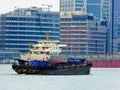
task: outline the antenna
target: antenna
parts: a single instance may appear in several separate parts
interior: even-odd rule
[[[50,11],[50,8],[53,7],[52,5],[42,4],[42,6],[47,6],[47,10]]]

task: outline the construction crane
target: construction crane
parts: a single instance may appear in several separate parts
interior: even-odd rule
[[[81,11],[86,13],[86,10],[87,6],[86,8],[87,4],[87,0],[83,0],[83,8],[82,6]]]
[[[47,6],[47,10],[50,11],[50,8],[53,7],[52,5],[42,4],[42,6]]]

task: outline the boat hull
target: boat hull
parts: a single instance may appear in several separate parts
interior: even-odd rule
[[[49,75],[85,75],[90,74],[90,67],[92,66],[86,66],[88,65],[84,66],[80,66],[68,67],[58,67],[60,68],[52,66],[44,67],[40,67],[36,66],[38,67],[34,66],[20,65],[12,65],[13,70],[19,74],[34,74]]]

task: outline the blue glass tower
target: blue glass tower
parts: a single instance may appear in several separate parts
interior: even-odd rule
[[[120,46],[119,41],[119,35],[120,37],[119,29],[120,15],[120,4],[119,6],[120,0],[112,0],[112,28],[113,34],[112,32],[113,36],[112,38],[113,40],[113,51],[114,53],[118,51],[119,52],[120,52],[119,49],[120,51],[119,46],[120,48],[119,44]]]
[[[95,16],[96,16],[96,18],[100,19],[104,20],[103,19],[108,21],[110,17],[110,1],[108,0],[60,0],[60,11],[63,12],[72,12],[79,11],[83,11],[87,13],[92,14]]]

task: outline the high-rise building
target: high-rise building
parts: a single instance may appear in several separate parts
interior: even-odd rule
[[[109,21],[110,15],[110,7],[111,3],[110,5],[110,0],[60,0],[60,11],[63,12],[70,12],[83,11],[87,13],[92,14],[97,18],[101,20],[101,19],[104,20],[102,19]]]
[[[111,0],[112,4],[112,11],[111,9],[112,13],[112,30],[113,38],[112,36],[113,42],[113,53],[117,52],[118,50],[119,52],[119,46],[120,48],[119,44],[120,46],[119,42],[120,36],[119,38],[120,34],[119,31],[120,33],[119,29],[120,17],[120,4],[119,6],[120,0]]]
[[[101,21],[105,21],[107,24],[106,31],[107,29],[107,45],[106,43],[107,47],[107,53],[112,53],[112,45],[113,45],[112,43],[113,39],[112,41],[112,37],[111,33],[112,35],[111,22],[111,1],[109,0],[60,0],[60,11],[63,12],[74,12],[78,11],[77,12],[81,11],[87,13],[88,13],[96,17],[96,19],[100,20]]]
[[[3,13],[0,17],[0,49],[4,50],[8,50],[8,51],[12,50],[19,51],[22,53],[24,53],[28,52],[28,43],[37,43],[37,41],[42,39],[43,40],[47,38],[45,36],[47,31],[48,32],[51,34],[49,35],[51,40],[59,40],[60,21],[59,12],[44,11],[43,8],[32,7],[30,8],[19,8],[11,12],[4,14]]]
[[[65,54],[70,54],[71,51],[73,52],[71,54],[106,54],[109,49],[107,51],[106,47],[109,48],[110,48],[110,45],[107,45],[109,34],[110,20],[110,4],[109,0],[60,0],[60,19],[61,17],[60,24],[60,37],[61,35],[60,39],[62,43],[65,43],[69,46],[65,48],[64,47],[63,53],[68,52]],[[81,12],[85,14],[84,15],[80,14]],[[71,13],[69,16],[68,13]],[[64,13],[64,15],[61,14]],[[84,33],[81,32],[85,31],[84,32]],[[77,29],[77,33],[76,31]]]
[[[118,44],[117,49],[120,55],[120,21],[118,24],[118,31],[117,35],[118,39],[117,40]]]
[[[73,55],[90,54],[105,54],[106,52],[106,24],[108,24],[104,21],[100,21],[98,20],[92,15],[87,14],[83,12],[61,12],[60,17],[61,18],[60,23],[61,21],[60,26],[60,41],[62,44],[66,44],[68,46],[63,48],[62,49],[62,54],[67,55]]]

